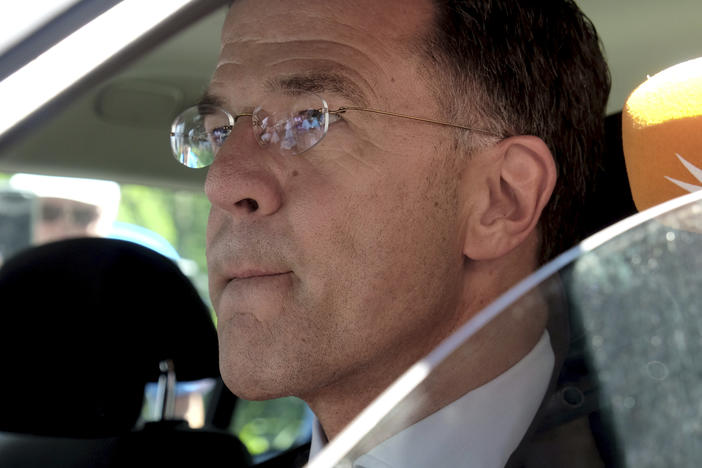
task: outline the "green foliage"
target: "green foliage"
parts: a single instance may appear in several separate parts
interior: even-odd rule
[[[174,193],[174,203],[175,209],[173,218],[176,226],[180,234],[176,243],[176,249],[185,257],[196,261],[202,271],[206,270],[205,252],[204,249],[205,245],[207,220],[210,208],[210,204],[206,197],[201,193],[197,193],[181,191]]]
[[[209,210],[209,203],[202,193],[169,190],[135,185],[123,185],[118,220],[143,226],[161,235],[171,243],[182,257],[195,261],[202,272],[206,271],[205,249],[205,237],[207,217]]]
[[[255,401],[239,400],[230,430],[236,434],[252,455],[259,455],[269,451],[279,452],[289,449],[297,439],[303,422],[305,418],[306,408],[305,403],[293,397],[264,401]]]
[[[121,200],[117,220],[124,222],[139,225],[158,233],[171,243],[182,257],[196,262],[200,271],[206,273],[205,246],[206,224],[210,206],[209,202],[202,192],[176,191],[137,185],[121,185]],[[0,187],[7,185],[11,174],[0,173]]]

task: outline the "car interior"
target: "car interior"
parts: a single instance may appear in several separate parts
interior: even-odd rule
[[[7,313],[3,315],[2,333],[3,367],[13,384],[3,386],[2,401],[6,402],[0,424],[6,436],[0,442],[5,466],[51,466],[58,461],[66,466],[124,466],[136,464],[182,463],[215,466],[246,465],[250,458],[240,441],[231,433],[212,428],[192,430],[185,421],[174,417],[177,396],[176,380],[191,381],[217,378],[219,374],[216,332],[208,310],[190,281],[169,258],[135,243],[112,239],[85,237],[52,242],[23,251],[4,264],[0,276],[0,293]],[[157,407],[160,414],[133,431],[142,413],[145,384],[162,380]],[[124,288],[123,278],[129,278],[130,288]],[[36,294],[36,285],[41,285],[41,294]]]
[[[204,91],[219,54],[219,33],[230,2],[220,0],[195,0],[188,2],[65,89],[38,106],[7,129],[0,128],[0,299],[4,313],[0,317],[0,341],[4,377],[0,389],[0,466],[44,466],[301,466],[306,462],[313,416],[301,401],[284,400],[267,403],[241,401],[226,388],[219,375],[216,331],[201,266],[198,278],[181,252],[165,256],[146,245],[113,238],[76,238],[34,246],[30,234],[36,215],[35,197],[10,188],[11,175],[25,173],[115,181],[123,187],[147,187],[197,197],[199,206],[207,205],[202,189],[207,169],[188,169],[173,159],[167,134],[177,113],[197,102]],[[584,213],[583,239],[637,212],[629,186],[622,141],[622,109],[629,94],[649,76],[682,61],[702,56],[702,3],[690,0],[669,4],[651,1],[577,0],[600,33],[613,84],[605,121],[605,153]],[[590,374],[584,325],[571,322],[572,332],[556,393],[559,399],[535,431],[546,432],[582,417],[590,421],[603,466],[623,466],[616,447],[608,445],[613,427],[598,411],[597,381]],[[124,1],[73,0],[10,44],[0,44],[0,80],[4,80],[82,26]],[[204,237],[196,247],[204,252]],[[206,219],[205,211],[194,223]],[[200,416],[185,416],[192,410]]]

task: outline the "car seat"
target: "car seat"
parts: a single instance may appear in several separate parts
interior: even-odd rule
[[[185,422],[164,420],[138,428],[134,427],[142,409],[145,384],[169,373],[182,382],[219,376],[217,338],[209,311],[190,282],[170,259],[134,243],[111,239],[83,238],[61,241],[25,250],[8,260],[0,270],[0,373],[0,466],[143,466],[147,465],[198,466],[247,466],[248,460],[244,447],[233,435],[212,429],[190,429]],[[171,368],[161,369],[168,362]]]

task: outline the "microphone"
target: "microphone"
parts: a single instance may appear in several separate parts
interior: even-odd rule
[[[622,134],[623,148],[630,187],[636,207],[640,211],[682,195],[702,189],[702,57],[672,66],[649,78],[631,93],[625,105],[622,114]]]

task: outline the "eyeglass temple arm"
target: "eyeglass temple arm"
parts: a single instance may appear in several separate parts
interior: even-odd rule
[[[477,133],[502,138],[502,136],[486,130],[469,127],[443,121],[411,116],[403,114],[380,110],[376,109],[356,107],[341,107],[336,110],[330,110],[329,113],[334,114],[342,114],[348,111],[361,111],[374,113],[418,121],[467,130]]]

